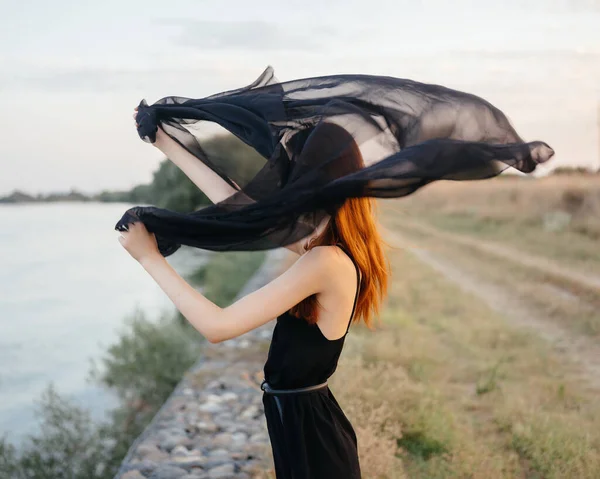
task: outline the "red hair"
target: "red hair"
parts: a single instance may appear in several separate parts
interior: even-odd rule
[[[372,329],[373,316],[378,316],[385,296],[387,292],[390,273],[390,265],[384,253],[384,242],[377,227],[375,215],[376,203],[374,198],[366,197],[349,197],[332,213],[327,225],[319,235],[311,239],[306,247],[307,251],[316,246],[342,244],[350,255],[361,273],[361,280],[355,312],[352,321],[357,322],[362,319],[368,327]],[[345,129],[332,123],[319,124],[318,135],[311,135],[302,150],[301,157],[315,158],[320,155],[333,153],[332,147],[337,149],[334,160],[326,163],[324,171],[329,179],[343,175],[364,167],[364,162],[359,148],[353,138]],[[308,297],[290,309],[291,314],[303,318],[311,324],[316,323],[318,318],[318,303],[316,294]],[[304,160],[305,164],[311,161]]]

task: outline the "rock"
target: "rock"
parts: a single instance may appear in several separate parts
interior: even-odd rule
[[[182,408],[184,408],[188,406],[188,398],[186,397],[173,397],[170,402],[170,408],[174,410],[178,410]]]
[[[234,460],[240,461],[241,460],[246,460],[250,457],[252,456],[247,453],[248,452],[240,451],[235,451],[230,453],[230,457]]]
[[[259,432],[252,434],[249,439],[249,442],[254,443],[260,442],[263,443],[267,442],[269,440],[268,435],[263,432]]]
[[[218,479],[231,478],[234,473],[234,464],[224,464],[211,469],[208,472],[208,477],[211,479]]]
[[[229,446],[232,442],[232,434],[227,432],[223,432],[218,434],[217,434],[213,437],[212,441],[215,446],[220,446],[225,447]]]
[[[221,400],[224,401],[235,401],[238,399],[238,395],[232,392],[228,391],[229,392],[225,392],[221,397]]]
[[[195,395],[195,391],[193,389],[189,388],[184,388],[181,392],[182,396],[184,396],[191,397]]]
[[[237,447],[241,446],[247,442],[248,437],[245,433],[241,432],[237,432],[231,435],[231,444],[233,447]]]
[[[158,465],[157,463],[147,459],[142,460],[137,462],[131,462],[128,464],[123,465],[123,472],[126,472],[134,470],[140,471],[142,474],[147,475],[154,471],[154,470]]]
[[[221,455],[223,456],[218,456],[207,458],[207,461],[205,465],[205,469],[209,470],[218,466],[231,463],[231,459],[229,456],[225,456]]]
[[[137,447],[136,452],[138,455],[142,456],[142,457],[155,452],[159,451],[158,447],[154,444],[150,443],[142,443]]]
[[[199,455],[194,455],[186,457],[181,456],[175,457],[171,459],[172,465],[176,465],[177,467],[181,467],[187,470],[193,468],[201,468],[205,466],[207,462],[207,458],[203,456]]]
[[[251,476],[255,476],[260,474],[264,474],[264,470],[265,468],[263,464],[258,460],[253,459],[245,462],[241,467],[241,471],[245,472],[251,475]]]
[[[207,395],[206,400],[209,402],[216,402],[218,403],[223,401],[223,396],[225,395],[221,395],[211,393]]]
[[[149,477],[149,479],[179,479],[187,474],[187,471],[181,468],[171,465],[163,464],[158,466]]]
[[[156,463],[160,463],[166,460],[168,460],[170,456],[167,452],[157,449],[155,451],[151,451],[144,456],[145,459],[152,461]]]
[[[218,448],[211,451],[210,451],[208,455],[211,457],[218,456],[229,456],[229,451],[226,449],[222,448]]]
[[[241,450],[251,456],[255,457],[259,457],[263,455],[267,450],[268,452],[269,445],[261,443],[248,443],[243,445]]]
[[[213,380],[209,382],[205,387],[206,390],[212,389],[219,388],[221,384],[221,381],[217,380]]]
[[[272,331],[265,330],[260,332],[262,333],[260,334],[261,338],[265,339],[269,339],[272,335]]]
[[[197,472],[195,473],[191,473],[181,477],[180,479],[209,479],[209,476],[207,472]]]
[[[260,414],[260,412],[257,406],[253,405],[250,406],[244,410],[240,416],[241,419],[252,419],[256,417],[256,416]]]
[[[214,413],[219,412],[223,409],[221,405],[217,403],[213,402],[206,402],[201,405],[198,409],[202,411],[207,412]]]
[[[174,448],[181,443],[185,436],[178,435],[174,435],[170,434],[165,437],[161,440],[159,444],[161,449],[164,451],[170,452]]]
[[[144,475],[142,475],[139,471],[135,470],[126,473],[121,476],[122,479],[146,479]]]
[[[204,421],[200,421],[196,423],[196,427],[200,430],[198,431],[207,432],[214,432],[218,430],[218,426],[213,422]]]
[[[172,449],[171,454],[173,456],[188,456],[190,455],[190,451],[184,446],[180,444],[179,444]]]

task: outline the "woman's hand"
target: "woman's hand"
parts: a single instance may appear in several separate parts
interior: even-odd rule
[[[145,226],[141,221],[127,224],[128,231],[121,231],[121,234],[118,239],[122,246],[139,262],[156,255],[162,256],[159,251],[156,239],[154,234],[148,232]]]
[[[153,146],[160,149],[162,144],[162,140],[163,140],[165,134],[161,127],[158,127],[157,131],[156,132],[156,141],[153,143],[149,143]],[[134,119],[136,130],[139,126],[139,125],[136,120],[138,108],[137,105],[134,109],[133,117]]]

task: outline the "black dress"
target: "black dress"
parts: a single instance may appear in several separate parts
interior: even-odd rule
[[[294,316],[287,311],[278,317],[273,333],[267,360],[264,366],[263,403],[273,454],[277,479],[360,479],[361,475],[357,449],[357,438],[354,430],[327,384],[312,390],[280,394],[267,393],[264,389],[274,390],[303,388],[325,383],[335,370],[354,314],[360,283],[360,272],[353,259],[357,272],[357,285],[352,312],[344,336],[334,340],[327,339],[316,324],[312,325],[305,320]]]

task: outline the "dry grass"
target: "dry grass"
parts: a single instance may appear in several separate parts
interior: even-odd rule
[[[331,387],[357,431],[361,464],[365,478],[580,478],[600,478],[600,407],[595,400],[596,394],[569,375],[570,367],[554,356],[543,341],[530,334],[513,329],[479,300],[467,294],[419,262],[407,252],[394,251],[390,253],[394,274],[381,329],[375,332],[357,326],[349,336],[337,371],[331,379]]]
[[[542,269],[525,265],[517,259],[516,261],[490,254],[478,248],[459,244],[419,232],[405,228],[401,228],[403,236],[410,238],[410,244],[418,246],[444,258],[448,258],[463,270],[484,280],[488,281],[509,292],[516,301],[526,302],[537,310],[538,315],[576,333],[594,337],[600,337],[600,295],[597,288],[585,288],[557,274],[548,274]]]
[[[382,210],[386,216],[386,224],[409,238],[412,245],[429,250],[451,260],[462,268],[507,289],[539,310],[539,314],[577,333],[596,337],[600,337],[600,297],[597,286],[600,275],[600,237],[595,237],[594,228],[600,225],[600,175],[550,176],[542,179],[504,178],[478,182],[441,182],[430,185],[415,195],[396,201],[384,201]],[[547,222],[547,218],[557,213],[568,215],[569,221],[563,224]],[[587,229],[580,228],[585,222]]]
[[[401,226],[403,216],[417,218],[443,230],[470,235],[477,238],[496,240],[521,251],[549,257],[565,266],[592,273],[600,271],[600,175],[564,175],[536,179],[517,177],[501,177],[489,180],[466,182],[441,181],[427,186],[409,197],[393,202],[383,201],[383,206],[394,204],[396,223]]]

